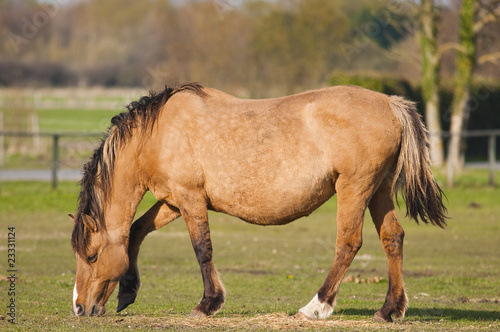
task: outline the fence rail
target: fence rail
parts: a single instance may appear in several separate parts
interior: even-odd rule
[[[460,134],[461,137],[469,138],[472,137],[488,137],[488,157],[489,179],[489,185],[494,187],[495,183],[496,155],[496,141],[498,136],[500,136],[500,129],[495,129],[491,130],[477,130],[465,131]],[[447,182],[449,186],[453,185],[455,176],[454,171],[454,166],[451,164],[447,164]],[[444,138],[450,138],[456,134],[449,132],[444,132],[440,135]]]
[[[60,139],[64,137],[93,137],[97,138],[99,137],[103,137],[104,133],[100,132],[40,132],[34,133],[26,132],[4,131],[0,131],[0,166],[3,166],[4,156],[4,150],[3,137],[9,136],[12,137],[52,137],[52,147],[51,170],[51,180],[52,186],[55,190],[58,185],[58,174],[60,162]]]
[[[60,144],[61,138],[66,138],[91,137],[96,138],[103,137],[105,133],[99,132],[34,132],[0,131],[0,167],[2,167],[4,159],[4,137],[50,137],[52,141],[51,158],[51,182],[53,188],[57,188],[58,182],[58,173],[60,165]],[[497,137],[500,136],[500,129],[493,130],[482,130],[466,131],[461,133],[461,137],[484,137],[488,138],[488,155],[489,183],[491,186],[495,186],[495,171],[497,167],[496,156],[496,145]],[[452,183],[454,175],[452,167],[448,167],[447,171],[449,180],[451,175]],[[448,132],[444,132],[440,135],[444,138],[449,138],[453,135]]]
[[[93,110],[98,109],[117,110],[121,110],[130,100],[134,100],[141,96],[146,95],[148,91],[142,88],[102,88],[97,87],[93,88],[44,88],[36,89],[0,88],[0,108],[10,108],[14,106],[30,109],[86,109]]]

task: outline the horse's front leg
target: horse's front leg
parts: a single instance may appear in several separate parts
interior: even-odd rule
[[[137,295],[140,284],[139,274],[137,262],[140,246],[147,234],[166,225],[180,216],[180,212],[175,208],[159,201],[131,225],[128,250],[129,262],[129,267],[126,273],[120,280],[118,298],[118,303],[117,312],[119,312],[134,302]]]
[[[210,232],[208,220],[208,213],[206,205],[201,202],[198,204],[192,204],[181,209],[182,216],[186,223],[191,240],[201,271],[204,287],[203,297],[198,305],[192,311],[191,316],[203,316],[212,315],[219,311],[223,305],[225,300],[225,290],[223,285],[218,276],[218,274],[212,259],[213,250],[210,236]]]

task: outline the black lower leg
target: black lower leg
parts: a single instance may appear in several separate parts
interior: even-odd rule
[[[209,226],[207,220],[203,221],[195,218],[194,224],[188,224],[193,247],[199,264],[203,280],[204,288],[203,298],[200,302],[193,310],[192,315],[213,315],[221,308],[224,303],[225,297],[225,292],[212,259],[213,248],[211,243]]]
[[[140,285],[139,271],[137,264],[138,257],[140,246],[147,234],[166,225],[175,219],[180,215],[179,211],[165,203],[158,202],[142,216],[132,224],[129,235],[129,244],[128,249],[129,263],[129,267],[126,273],[120,280],[119,286],[118,301],[119,299],[117,310],[118,312],[124,309],[135,301]]]
[[[130,305],[134,303],[137,296],[140,285],[139,273],[137,265],[137,260],[140,246],[149,230],[145,230],[141,229],[142,224],[137,222],[132,225],[130,233],[128,255],[129,253],[129,268],[124,276],[120,279],[119,284],[118,301],[117,312],[120,312]]]
[[[199,312],[205,315],[212,315],[219,311],[223,305],[225,300],[225,290],[221,287],[216,287],[211,279],[206,276],[211,276],[215,273],[213,263],[209,262],[203,267],[200,268],[206,272],[202,272],[204,285],[210,285],[205,287],[203,297],[199,304],[197,305],[193,311]]]

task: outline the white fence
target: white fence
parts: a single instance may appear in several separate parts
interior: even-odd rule
[[[27,109],[95,109],[120,110],[132,100],[135,100],[149,92],[141,88],[108,88],[94,87],[92,88],[50,88],[28,89],[4,88],[0,89],[0,109],[4,108],[21,107]]]

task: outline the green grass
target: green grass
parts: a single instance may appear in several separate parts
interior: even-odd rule
[[[335,219],[336,203],[335,197],[310,216],[285,226],[265,227],[250,225],[226,215],[211,213],[210,218],[215,261],[227,290],[226,304],[214,318],[194,319],[186,317],[200,299],[203,289],[201,277],[184,223],[179,220],[148,236],[141,249],[139,265],[141,270],[142,285],[136,302],[119,315],[115,312],[117,290],[111,297],[106,307],[108,312],[103,317],[79,318],[73,316],[70,307],[76,266],[69,241],[73,224],[66,214],[75,211],[79,188],[76,183],[63,182],[56,192],[46,182],[3,182],[0,191],[0,275],[7,275],[7,254],[6,247],[7,227],[16,227],[16,263],[18,279],[16,285],[17,325],[8,324],[6,314],[8,283],[4,278],[0,283],[0,330],[45,331],[64,330],[112,331],[133,330],[203,330],[210,326],[213,330],[241,329],[264,330],[282,329],[301,330],[412,330],[500,330],[500,292],[498,277],[500,273],[500,189],[477,185],[465,187],[459,178],[459,187],[446,191],[450,214],[449,227],[444,230],[428,225],[418,225],[404,218],[404,210],[399,213],[406,232],[404,274],[410,305],[405,319],[392,324],[371,323],[371,316],[383,303],[387,287],[387,263],[369,216],[365,218],[363,246],[347,274],[365,281],[374,277],[385,277],[381,282],[343,282],[333,316],[325,322],[300,321],[290,316],[310,300],[322,283],[333,260],[336,229]],[[154,203],[154,198],[148,194],[139,209],[141,213]],[[465,174],[466,178],[478,178],[477,174]]]
[[[104,132],[110,124],[111,118],[119,112],[110,110],[91,110],[69,109],[58,109],[56,110],[38,110],[40,131],[53,132]]]

